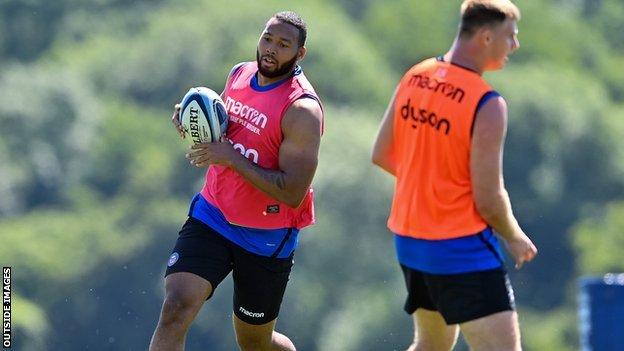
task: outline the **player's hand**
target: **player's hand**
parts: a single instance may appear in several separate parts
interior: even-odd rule
[[[526,234],[522,233],[523,234],[514,239],[505,241],[507,248],[513,256],[515,261],[515,268],[520,269],[525,262],[530,262],[536,256],[537,252],[537,248],[528,237]]]
[[[175,127],[178,132],[183,139],[185,139],[186,135],[186,134],[182,125],[180,121],[180,117],[179,115],[181,107],[181,105],[177,103],[174,107],[174,111],[171,120]]]
[[[221,141],[217,142],[211,142],[196,144],[192,146],[186,156],[191,164],[197,167],[206,167],[213,164],[229,166],[236,157],[241,157],[241,153],[234,149],[233,145],[228,141]]]

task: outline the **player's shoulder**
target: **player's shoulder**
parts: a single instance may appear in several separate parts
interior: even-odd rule
[[[412,65],[406,72],[407,73],[412,73],[416,71],[425,71],[432,68],[433,67],[437,64],[438,60],[439,59],[435,57],[431,57],[420,61]]]
[[[303,115],[312,117],[316,118],[318,117],[322,117],[322,109],[318,100],[310,96],[304,96],[294,101],[289,107],[286,111],[286,114]]]
[[[415,79],[419,79],[423,78],[420,75],[434,68],[438,60],[434,57],[431,57],[418,62],[414,64],[408,69],[404,73],[401,79],[401,85],[411,82]]]
[[[500,95],[495,95],[483,103],[483,104],[478,110],[475,123],[493,128],[504,128],[507,122],[507,103],[505,99]]]
[[[299,128],[307,128],[320,129],[322,125],[323,115],[322,109],[318,101],[310,97],[304,97],[294,101],[288,108],[285,113],[283,120],[283,126],[288,128],[289,127],[298,129]]]
[[[478,101],[476,111],[478,112],[485,106],[489,104],[492,106],[506,107],[506,102],[499,92],[495,90],[489,90],[482,94]]]
[[[490,112],[501,113],[507,111],[507,103],[504,97],[494,91],[485,93],[480,102],[480,106],[479,111],[485,110]]]
[[[234,75],[238,72],[239,72],[241,68],[243,68],[246,64],[250,64],[252,62],[243,61],[245,62],[240,62],[233,66],[230,71],[228,75],[228,78],[232,77]]]

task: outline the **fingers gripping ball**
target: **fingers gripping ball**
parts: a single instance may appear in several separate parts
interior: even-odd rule
[[[204,142],[210,142],[219,141],[227,129],[228,117],[224,104],[219,94],[208,88],[204,87],[196,87],[190,89],[181,101],[180,120],[183,129],[192,145]]]

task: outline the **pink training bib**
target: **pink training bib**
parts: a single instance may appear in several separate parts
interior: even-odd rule
[[[297,99],[308,97],[321,101],[299,67],[293,76],[282,81],[263,87],[256,83],[257,62],[247,62],[236,68],[228,79],[223,95],[223,99],[229,116],[227,136],[239,152],[251,161],[264,168],[275,170],[279,169],[279,150],[283,137],[281,127],[281,121],[288,107]],[[293,227],[299,229],[314,223],[313,189],[310,188],[299,208],[291,208],[266,194],[255,187],[235,171],[225,166],[212,165],[206,172],[205,183],[201,191],[202,196],[210,203],[221,211],[230,223],[240,226],[262,229],[272,229]]]

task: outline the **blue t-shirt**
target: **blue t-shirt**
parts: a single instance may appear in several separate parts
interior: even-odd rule
[[[249,252],[263,256],[282,258],[286,258],[290,256],[297,247],[299,230],[295,228],[289,228],[273,229],[269,230],[244,227],[235,225],[228,222],[220,210],[209,203],[198,193],[192,200],[189,211],[189,216],[194,218],[202,222],[210,227],[220,235]]]
[[[490,227],[481,232],[473,235],[458,238],[441,240],[427,240],[395,235],[395,244],[398,260],[401,264],[413,269],[432,274],[455,274],[482,271],[502,267],[504,260],[499,242]]]

